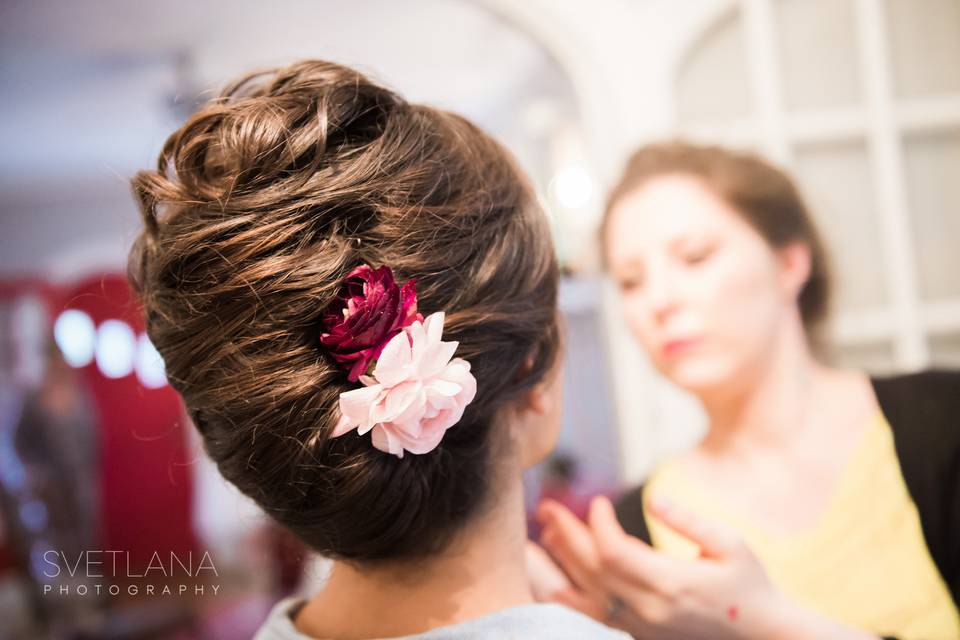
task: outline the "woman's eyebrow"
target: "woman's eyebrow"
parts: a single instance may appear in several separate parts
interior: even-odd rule
[[[714,234],[704,231],[690,231],[683,232],[672,238],[668,241],[668,245],[672,248],[682,248],[684,245],[692,243],[709,242],[714,240]]]

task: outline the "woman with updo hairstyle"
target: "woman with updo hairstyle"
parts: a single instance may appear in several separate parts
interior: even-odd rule
[[[754,154],[676,141],[644,146],[633,155],[609,198],[601,232],[606,268],[619,289],[624,318],[660,375],[699,399],[708,421],[706,436],[692,448],[661,462],[642,485],[626,493],[616,504],[595,500],[586,527],[556,503],[543,506],[544,543],[571,579],[554,597],[647,640],[664,638],[787,640],[795,638],[957,640],[960,630],[960,372],[928,371],[881,378],[827,364],[820,329],[828,309],[830,285],[827,257],[809,211],[789,175]]]
[[[258,638],[618,638],[622,635],[562,606],[533,603],[524,563],[525,525],[520,472],[545,457],[557,438],[562,374],[557,308],[558,269],[545,216],[522,173],[506,150],[462,116],[409,102],[350,68],[323,61],[307,61],[241,78],[168,137],[155,170],[141,171],[132,181],[145,225],[130,254],[130,276],[144,308],[149,336],[164,359],[168,379],[181,397],[222,475],[311,548],[334,561],[330,579],[312,600],[280,602],[260,631]]]

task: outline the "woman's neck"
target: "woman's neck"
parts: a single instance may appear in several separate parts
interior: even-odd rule
[[[804,428],[812,416],[821,415],[822,405],[830,394],[826,392],[833,383],[849,374],[829,369],[817,363],[809,349],[799,317],[794,326],[787,326],[751,370],[736,376],[729,383],[699,394],[709,419],[709,431],[699,449],[713,454],[748,453],[759,448],[784,448],[809,434]]]
[[[312,637],[344,639],[377,638],[410,635],[476,618],[506,608],[533,602],[525,569],[524,552],[526,533],[522,487],[519,472],[497,507],[468,528],[447,551],[419,562],[369,567],[336,562],[326,586],[302,608],[296,619],[296,626],[303,633]]]

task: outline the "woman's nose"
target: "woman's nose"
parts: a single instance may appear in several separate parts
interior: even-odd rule
[[[678,301],[675,278],[666,269],[656,274],[652,274],[648,281],[647,291],[649,307],[655,318],[659,320],[669,316],[672,311],[676,309]]]

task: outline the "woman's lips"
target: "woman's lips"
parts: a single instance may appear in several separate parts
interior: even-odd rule
[[[661,350],[663,356],[667,358],[677,357],[693,349],[701,341],[697,338],[689,338],[683,339],[671,340],[664,343]]]

